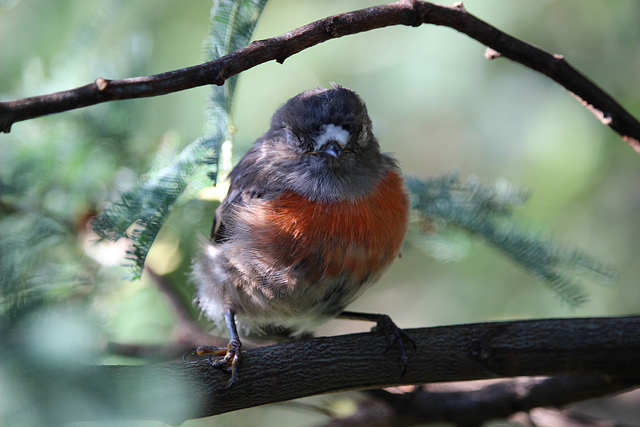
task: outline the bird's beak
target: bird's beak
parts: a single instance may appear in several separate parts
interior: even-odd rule
[[[342,152],[343,149],[336,140],[330,139],[321,149],[317,151],[317,155],[318,154],[325,157],[338,158]]]

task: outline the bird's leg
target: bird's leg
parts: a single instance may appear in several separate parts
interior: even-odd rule
[[[235,313],[233,309],[226,309],[224,315],[226,324],[230,334],[230,339],[227,347],[203,346],[197,348],[193,351],[200,356],[209,354],[209,361],[213,367],[226,370],[232,374],[226,388],[230,387],[235,383],[238,378],[238,366],[241,356],[242,344],[238,334],[235,319]],[[223,356],[221,359],[213,360],[212,355]]]
[[[388,340],[388,345],[384,352],[389,350],[393,346],[397,347],[399,353],[400,353],[402,369],[400,376],[402,377],[406,370],[408,359],[405,348],[405,341],[409,343],[415,349],[417,344],[399,327],[394,323],[388,315],[344,311],[336,317],[343,319],[358,320],[376,322],[375,330],[384,334]]]

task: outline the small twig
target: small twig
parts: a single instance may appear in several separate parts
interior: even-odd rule
[[[174,286],[162,276],[158,274],[152,269],[146,265],[145,271],[168,301],[173,311],[177,318],[178,322],[183,323],[193,324],[192,315],[186,308],[184,303]]]
[[[137,358],[157,362],[179,359],[189,348],[194,348],[195,346],[191,346],[179,344],[158,345],[138,344],[128,344],[108,341],[106,344],[105,352],[109,354]]]
[[[147,266],[145,271],[168,301],[177,321],[173,332],[174,342],[166,345],[131,344],[112,342],[106,343],[106,351],[112,354],[140,358],[153,361],[171,360],[183,355],[190,349],[204,345],[217,346],[226,346],[228,340],[208,334],[202,329],[198,323],[194,321],[192,315],[186,307],[180,295],[176,292],[176,288],[164,278]]]
[[[173,343],[164,345],[153,345],[106,342],[106,351],[113,354],[144,359],[151,361],[162,361],[171,360],[184,355],[186,351],[204,345],[222,347],[227,345],[228,339],[223,338],[209,334],[192,318],[192,314],[186,307],[181,296],[177,292],[175,287],[164,277],[159,275],[147,266],[145,270],[169,303],[177,319],[173,332]],[[245,340],[245,349],[255,348],[257,345],[249,340]]]
[[[415,0],[403,0],[398,2],[331,16],[314,22],[274,38],[256,41],[215,61],[150,76],[115,80],[99,78],[93,83],[74,89],[51,94],[0,103],[0,132],[9,132],[13,123],[41,116],[84,107],[108,101],[157,96],[209,84],[222,85],[229,78],[258,65],[273,60],[282,63],[289,57],[305,49],[331,39],[394,25],[420,26],[424,23],[446,26],[458,30],[489,47],[488,58],[505,57],[546,75],[567,89],[604,124],[622,136],[627,143],[640,153],[640,123],[609,95],[566,62],[561,55],[553,55],[503,32],[467,13],[461,3],[448,7]]]

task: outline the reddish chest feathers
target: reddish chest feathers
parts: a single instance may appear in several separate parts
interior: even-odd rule
[[[404,179],[395,171],[390,171],[380,182],[370,196],[359,200],[327,203],[315,202],[289,191],[267,205],[263,213],[269,228],[261,230],[259,239],[270,247],[276,262],[284,264],[306,278],[317,282],[323,277],[331,278],[346,276],[355,281],[363,283],[375,277],[395,260],[406,233],[409,213],[409,202],[404,186]]]

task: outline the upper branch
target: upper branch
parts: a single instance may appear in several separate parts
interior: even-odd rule
[[[229,78],[258,65],[273,60],[281,63],[287,58],[305,49],[331,39],[393,25],[419,26],[424,23],[451,27],[477,40],[491,49],[487,57],[503,56],[548,76],[572,93],[606,125],[622,136],[636,151],[640,152],[640,123],[608,94],[572,67],[560,55],[553,55],[507,34],[467,13],[460,2],[450,7],[414,0],[404,0],[398,2],[331,16],[314,22],[273,38],[255,41],[247,46],[211,62],[150,76],[113,80],[99,78],[93,83],[72,90],[0,103],[0,132],[9,132],[13,123],[41,116],[84,107],[108,101],[156,96],[209,84],[222,85]]]

